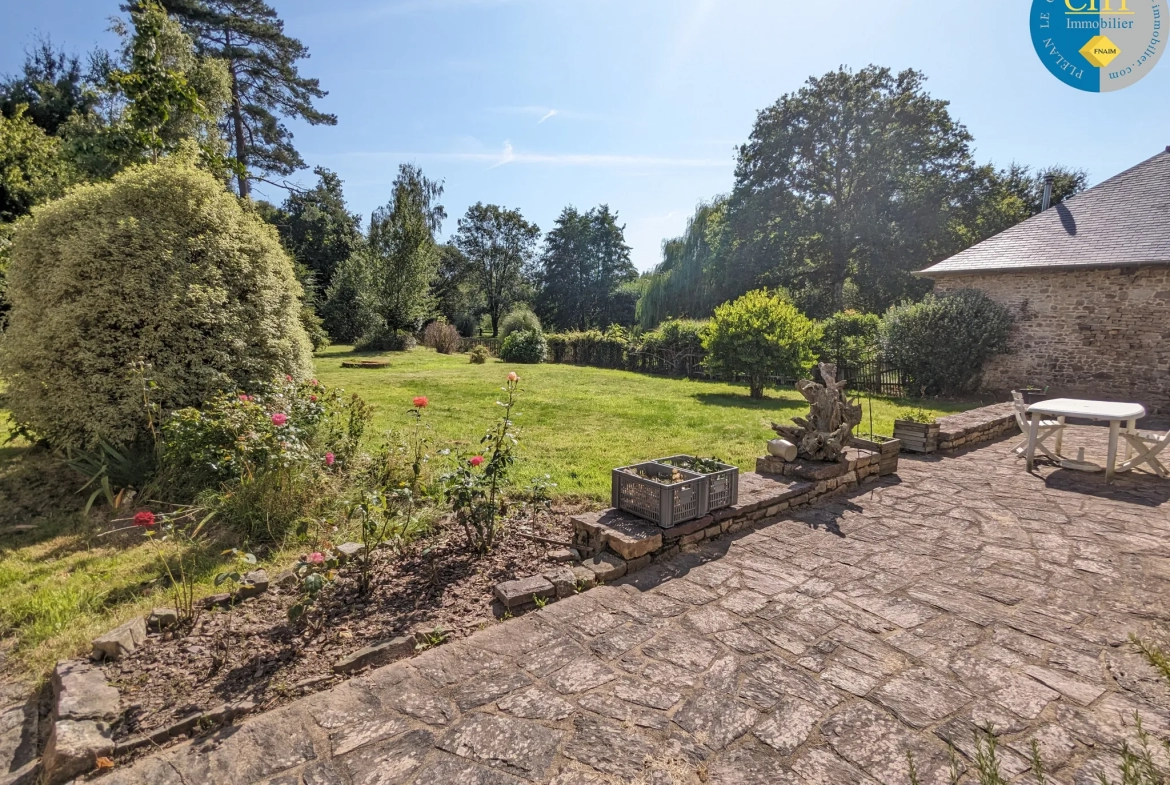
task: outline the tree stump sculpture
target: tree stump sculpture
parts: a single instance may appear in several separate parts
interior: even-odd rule
[[[799,458],[821,461],[838,461],[849,444],[853,428],[862,421],[862,406],[848,401],[843,391],[846,384],[846,380],[836,381],[836,364],[820,362],[819,369],[824,385],[811,380],[797,381],[796,388],[810,404],[810,411],[807,418],[793,417],[794,425],[771,424],[775,432],[797,446]]]

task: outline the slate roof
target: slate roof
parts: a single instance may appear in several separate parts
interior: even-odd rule
[[[1131,266],[1139,264],[1170,264],[1170,150],[1165,151],[1007,230],[916,274],[928,277],[974,272]]]

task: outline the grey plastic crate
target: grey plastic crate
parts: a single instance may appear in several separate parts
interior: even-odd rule
[[[683,469],[650,461],[612,470],[612,506],[651,521],[665,529],[706,514],[708,501],[707,478],[703,475]],[[681,475],[682,481],[669,484],[660,483],[629,473],[627,469],[636,469],[668,480],[676,470]]]
[[[735,466],[716,461],[722,468],[715,472],[703,474],[708,480],[708,499],[707,512],[734,505],[738,502],[738,489],[739,469]],[[676,455],[663,458],[658,458],[655,462],[687,469],[687,464],[696,460],[695,456],[685,455]]]

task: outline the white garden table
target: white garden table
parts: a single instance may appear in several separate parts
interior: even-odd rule
[[[1031,405],[1026,409],[1029,416],[1029,436],[1026,454],[1028,471],[1032,471],[1037,440],[1038,426],[1043,414],[1055,417],[1070,417],[1110,422],[1108,448],[1105,470],[1107,482],[1113,480],[1115,468],[1121,423],[1126,422],[1127,432],[1134,433],[1137,419],[1146,416],[1146,411],[1142,405],[1135,403],[1114,402],[1061,398],[1041,401]],[[1127,457],[1130,448],[1127,443]]]

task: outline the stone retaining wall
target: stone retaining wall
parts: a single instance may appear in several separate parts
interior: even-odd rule
[[[1008,402],[983,407],[960,413],[939,418],[939,452],[950,452],[984,442],[995,440],[1006,434],[1020,432],[1015,417],[1014,403]]]
[[[757,460],[759,472],[740,474],[738,503],[667,529],[614,508],[572,516],[574,549],[581,558],[579,565],[553,565],[541,575],[498,584],[494,595],[508,611],[523,610],[633,573],[653,563],[696,549],[699,543],[780,516],[788,510],[809,504],[827,495],[843,492],[878,477],[881,456],[877,453],[851,448],[845,460],[835,464],[797,461],[788,464],[768,456]]]

